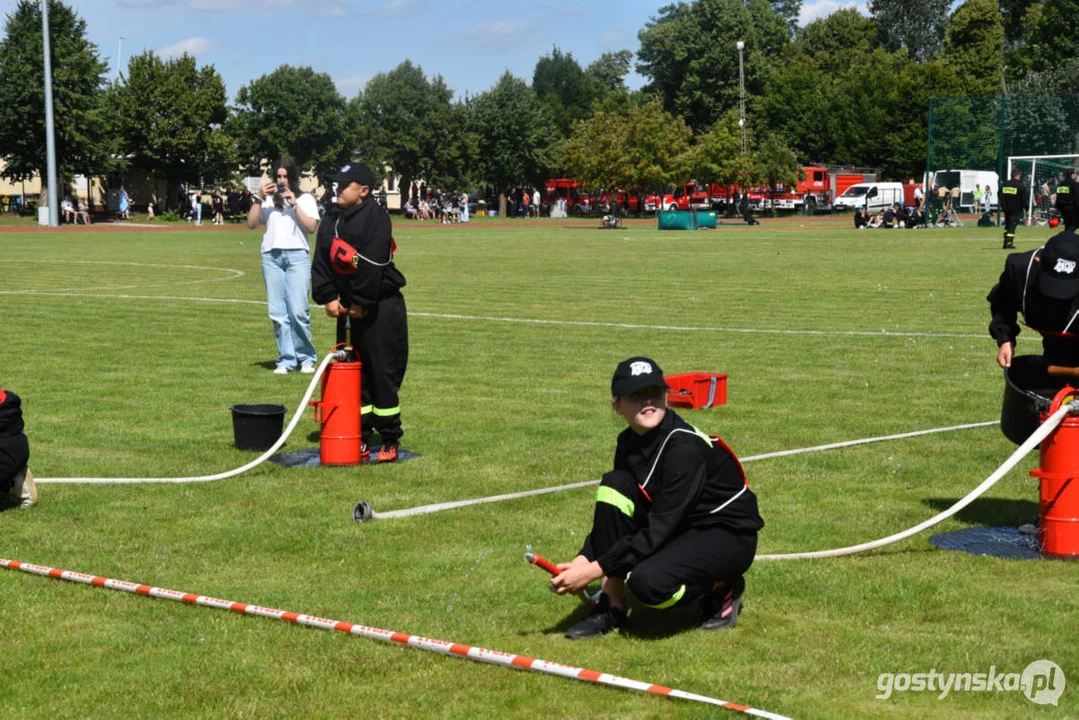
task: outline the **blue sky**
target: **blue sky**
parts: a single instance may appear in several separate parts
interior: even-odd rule
[[[111,75],[119,51],[122,67],[131,56],[149,49],[165,56],[189,51],[201,65],[212,64],[222,76],[231,102],[241,86],[283,64],[307,66],[330,75],[344,96],[353,98],[371,76],[390,70],[408,57],[429,75],[441,74],[458,96],[486,91],[507,70],[530,82],[536,61],[556,46],[571,53],[584,67],[606,51],[638,48],[637,31],[670,0],[620,0],[535,2],[482,0],[439,2],[431,0],[369,0],[363,2],[331,0],[67,0],[87,22],[89,36],[109,63]],[[852,5],[865,12],[866,1],[834,0],[804,0],[802,23]],[[7,14],[16,0],[0,0],[0,13]],[[639,87],[644,80],[635,75],[627,79],[631,87]]]

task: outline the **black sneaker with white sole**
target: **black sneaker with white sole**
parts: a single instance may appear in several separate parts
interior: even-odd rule
[[[735,627],[742,604],[745,587],[744,578],[739,577],[732,581],[724,581],[716,584],[710,595],[704,597],[700,603],[701,628],[707,630],[731,629]]]
[[[590,614],[574,625],[565,634],[565,638],[573,640],[588,639],[602,636],[613,630],[626,626],[628,622],[627,610],[610,606],[609,597],[605,594],[601,593],[593,603]]]

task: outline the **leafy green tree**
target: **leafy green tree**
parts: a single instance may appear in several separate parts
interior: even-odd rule
[[[106,65],[99,59],[97,47],[86,38],[87,23],[70,7],[57,0],[48,0],[53,88],[55,159],[59,179],[68,180],[78,173],[102,172],[109,166],[111,144],[103,105]],[[44,68],[41,5],[35,0],[20,0],[6,18],[4,37],[0,44],[0,159],[6,164],[2,175],[11,180],[24,180],[36,174],[45,182],[47,170],[44,89]]]
[[[772,197],[779,188],[783,187],[790,188],[796,185],[798,181],[804,177],[802,164],[797,152],[792,149],[779,137],[773,133],[767,133],[755,144],[754,153],[755,164]]]
[[[1001,76],[1004,60],[1004,25],[996,0],[968,0],[956,9],[950,20],[945,39],[945,57],[966,81],[966,89],[969,95],[986,95],[999,93],[1001,88]]]
[[[309,67],[294,67],[283,65],[271,73],[262,76],[241,87],[236,98],[237,103],[227,127],[229,134],[236,139],[239,156],[250,172],[260,169],[262,163],[273,163],[282,153],[291,156],[300,168],[313,169],[318,177],[324,177],[349,161],[354,142],[346,120],[347,104],[328,74],[315,72]]]
[[[727,187],[737,184],[739,174],[743,165],[741,156],[742,150],[737,111],[732,110],[714,124],[708,132],[698,137],[691,154],[692,163],[691,172],[700,182],[717,184]]]
[[[599,89],[609,91],[624,91],[626,87],[624,81],[631,68],[633,53],[627,49],[614,52],[605,52],[585,69],[585,74]]]
[[[771,4],[776,13],[785,20],[792,36],[798,31],[798,22],[802,4],[802,0],[771,0]]]
[[[566,164],[569,174],[589,186],[610,190],[618,187],[631,190],[661,189],[686,181],[693,166],[694,158],[690,150],[692,134],[683,120],[666,112],[658,101],[632,108],[625,114],[597,112],[589,120],[576,123],[572,134],[566,145]]]
[[[477,139],[480,157],[478,174],[483,181],[500,191],[514,184],[540,185],[561,163],[561,135],[546,107],[539,100],[530,86],[507,71],[490,90],[471,99],[472,131]]]
[[[839,74],[846,71],[853,63],[862,62],[872,51],[877,31],[876,24],[853,8],[845,8],[836,11],[825,17],[816,19],[801,30],[797,37],[796,45],[810,58],[819,69],[828,73]]]
[[[462,128],[464,121],[451,102],[453,94],[440,75],[428,80],[421,67],[406,60],[389,72],[378,74],[368,82],[363,92],[352,101],[350,108],[350,122],[358,128],[357,147],[361,154],[377,172],[377,165],[388,166],[401,177],[402,186],[408,187],[413,179],[423,179],[430,184],[437,183],[442,176],[455,172],[461,156]]]
[[[713,125],[720,116],[739,103],[739,53],[736,46],[739,41],[744,42],[745,85],[748,96],[758,95],[762,92],[769,68],[777,62],[791,34],[785,21],[767,0],[696,0],[691,3],[681,3],[664,6],[639,33],[638,71],[651,79],[646,89],[661,99],[666,110],[684,118],[694,130],[701,131]]]
[[[588,119],[574,123],[572,133],[565,146],[565,163],[567,174],[590,188],[612,189],[618,185],[620,178],[626,174],[627,144],[627,119],[624,114],[599,111]]]
[[[546,107],[564,137],[568,136],[571,126],[574,121],[586,118],[591,114],[591,105],[597,94],[596,86],[570,53],[563,53],[558,47],[554,47],[550,55],[543,56],[537,61],[533,75],[532,88],[538,98]]]
[[[881,44],[890,51],[906,48],[910,56],[917,61],[932,59],[942,51],[951,0],[869,0],[869,12],[878,27]]]
[[[122,149],[133,167],[167,180],[170,186],[169,201],[173,198],[171,187],[181,183],[209,185],[230,180],[235,174],[237,159],[234,140],[222,129],[228,115],[224,82],[211,64],[197,68],[195,59],[186,53],[180,57],[163,60],[152,51],[130,58],[125,82],[115,89],[116,114]]]
[[[998,6],[1001,14],[1005,32],[1005,38],[1009,48],[1014,48],[1024,42],[1026,36],[1025,22],[1030,19],[1025,17],[1028,10],[1032,5],[1040,5],[1039,0],[999,0]]]
[[[1053,0],[1043,3],[1039,7],[1032,6],[1028,11],[1031,17],[1031,33],[1028,51],[1030,56],[1032,70],[1045,71],[1061,65],[1071,58],[1079,57],[1079,0]]]

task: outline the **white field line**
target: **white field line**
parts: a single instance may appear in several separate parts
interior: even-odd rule
[[[171,287],[219,282],[237,279],[247,274],[237,269],[190,265],[112,261],[74,260],[65,260],[64,265],[103,265],[156,268],[199,270],[232,273],[225,277],[186,281],[142,283],[117,286],[109,286],[66,288],[57,288],[49,291],[49,294],[59,294],[68,293],[82,297],[102,297],[98,295],[86,295],[89,290],[118,290],[165,285]],[[56,261],[34,260],[0,260],[0,264],[11,263],[25,263],[52,264]],[[29,290],[22,291],[15,290],[11,291],[0,291],[0,294],[13,295],[38,295],[41,291]]]
[[[989,335],[966,333],[903,332],[886,330],[874,331],[745,328],[710,326],[684,326],[523,318],[417,312],[409,310],[410,316],[463,321],[562,326],[655,330],[682,332],[698,332],[803,336],[878,337],[906,338],[904,337],[979,339],[990,341]],[[223,298],[153,295],[111,294],[53,291],[22,290],[18,291],[0,291],[0,295],[21,295],[142,300],[163,300],[212,303],[266,305],[265,301]]]
[[[599,484],[600,480],[593,480],[564,485],[460,501],[433,504],[406,509],[384,512],[374,512],[373,517],[377,519],[391,519],[432,513],[469,506],[522,498],[537,495],[576,489]],[[848,447],[865,444],[910,438],[925,435],[997,425],[999,421],[987,421],[961,425],[839,442],[804,448],[773,452],[739,459],[743,464],[755,461]]]

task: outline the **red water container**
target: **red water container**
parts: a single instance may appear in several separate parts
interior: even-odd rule
[[[364,460],[361,454],[361,362],[334,362],[328,365],[322,377],[322,399],[309,404],[315,408],[314,415],[315,422],[320,423],[320,461],[322,465],[358,465]]]
[[[695,409],[705,409],[726,404],[727,396],[727,374],[700,372],[692,372],[681,374],[666,376],[665,380],[669,387],[667,395],[668,405],[672,407]]]
[[[1049,558],[1068,559],[1079,559],[1079,417],[1069,416],[1040,444],[1040,467],[1029,474],[1040,479],[1040,497],[1039,536],[1042,555]],[[1075,396],[1078,390],[1066,387],[1057,393],[1047,413],[1041,415],[1042,422],[1058,410],[1063,402]]]

